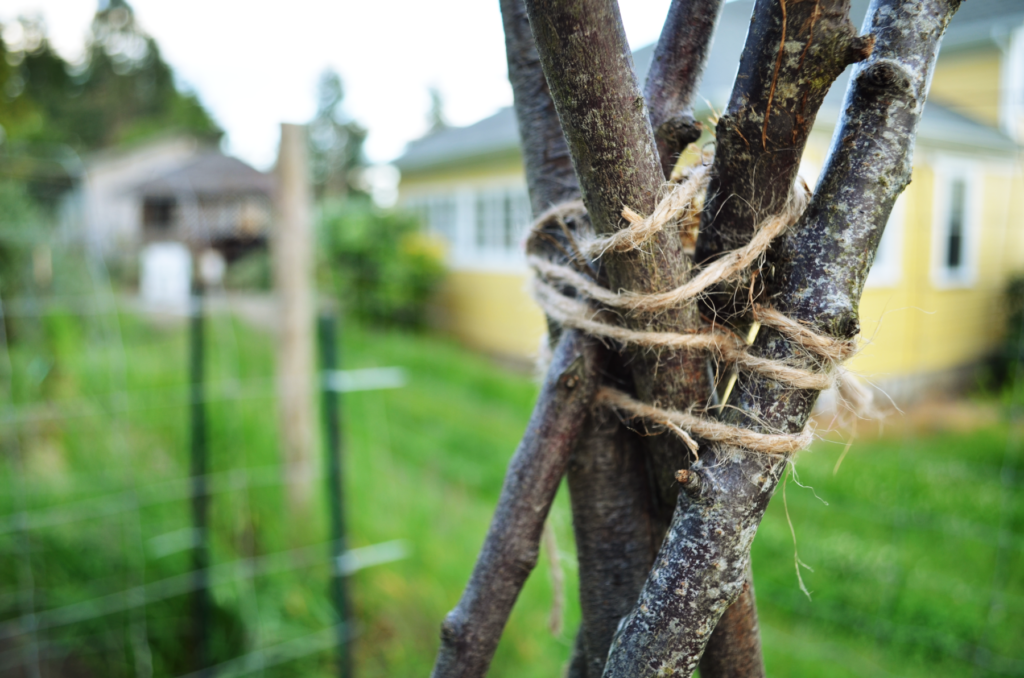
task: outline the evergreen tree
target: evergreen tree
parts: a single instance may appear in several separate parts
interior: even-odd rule
[[[429,93],[431,104],[428,116],[429,133],[434,133],[447,128],[450,126],[444,112],[444,99],[438,87],[430,87]]]
[[[344,197],[354,195],[367,196],[361,181],[360,171],[365,165],[363,151],[367,130],[349,117],[343,109],[344,91],[342,80],[337,72],[327,68],[321,75],[318,87],[318,103],[317,112],[309,128],[314,187],[317,197]]]
[[[172,69],[162,58],[156,41],[139,26],[132,10],[125,0],[103,0],[93,20],[86,46],[86,58],[82,64],[69,64],[50,47],[43,22],[20,18],[22,39],[17,44],[7,45],[0,42],[0,122],[8,139],[66,144],[81,152],[141,139],[168,130],[179,130],[212,140],[219,138],[222,132],[194,94],[180,91],[175,84]]]

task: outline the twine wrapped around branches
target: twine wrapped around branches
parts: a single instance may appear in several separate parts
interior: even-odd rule
[[[715,285],[737,279],[743,272],[758,270],[772,241],[797,221],[808,203],[809,191],[801,181],[784,212],[761,221],[749,243],[716,259],[685,284],[668,291],[650,294],[609,290],[578,269],[534,254],[527,259],[537,275],[533,283],[533,296],[549,318],[566,327],[573,328],[604,340],[651,349],[693,350],[706,352],[716,359],[798,389],[825,390],[838,384],[841,397],[857,412],[870,410],[870,394],[841,368],[841,364],[856,352],[856,340],[837,340],[821,334],[771,308],[752,302],[753,319],[782,333],[803,350],[807,357],[799,364],[752,355],[746,342],[734,333],[716,325],[685,333],[634,330],[617,323],[617,316],[658,313],[693,302]],[[531,239],[555,225],[570,240],[575,253],[565,253],[588,264],[609,252],[624,252],[641,248],[655,234],[675,225],[691,223],[699,217],[700,206],[708,184],[708,169],[703,164],[693,169],[661,199],[651,215],[642,217],[626,206],[621,214],[629,225],[609,236],[584,238],[572,234],[565,221],[578,220],[585,210],[579,201],[557,205],[540,216],[532,228]],[[599,390],[596,401],[629,417],[642,419],[670,430],[696,455],[698,447],[694,437],[774,455],[793,453],[808,446],[813,438],[809,427],[798,433],[776,432],[764,433],[722,422],[699,413],[668,410],[638,400],[607,385]]]

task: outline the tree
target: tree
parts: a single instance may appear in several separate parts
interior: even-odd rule
[[[339,73],[327,68],[321,75],[318,86],[318,102],[317,113],[309,127],[314,189],[318,198],[358,195],[366,198],[366,193],[361,183],[359,173],[365,165],[363,147],[367,134],[365,129],[346,114],[343,108],[344,88]]]
[[[872,0],[861,36],[849,21],[849,0],[757,0],[729,105],[715,127],[716,145],[712,166],[691,171],[681,186],[707,185],[694,252],[685,248],[680,228],[667,228],[659,193],[683,149],[700,135],[691,107],[722,0],[673,0],[643,93],[636,80],[615,0],[501,0],[508,58],[531,200],[539,222],[530,249],[545,265],[553,356],[526,433],[511,461],[493,521],[461,601],[443,622],[435,676],[477,676],[485,674],[513,603],[537,558],[542,527],[559,481],[568,476],[579,562],[582,621],[568,675],[619,677],[692,674],[699,664],[703,678],[764,675],[749,560],[751,541],[819,394],[860,330],[857,312],[861,291],[892,205],[909,181],[913,142],[942,35],[960,0]],[[818,108],[832,83],[850,65],[855,69],[818,188],[809,196],[795,183],[800,159]],[[742,369],[727,406],[687,419],[691,407],[701,411],[717,392],[705,352],[693,347],[713,348],[712,358],[737,362]],[[618,418],[633,426],[675,431],[678,435],[638,436]],[[751,347],[729,342],[745,335],[755,321],[762,324]],[[592,230],[601,246],[580,248]],[[742,263],[764,256],[764,265],[752,271]],[[685,441],[697,437],[699,459]],[[619,313],[598,315],[610,305]]]
[[[444,109],[444,101],[442,93],[438,87],[434,86],[429,88],[430,104],[430,108],[427,117],[429,133],[434,133],[448,128],[449,124]]]
[[[102,4],[94,16],[86,46],[86,58],[82,64],[68,63],[50,47],[43,22],[23,18],[18,20],[21,38],[17,44],[7,45],[0,42],[0,83],[4,91],[0,95],[0,122],[10,140],[69,145],[79,153],[144,138],[169,130],[184,131],[205,139],[217,140],[222,133],[194,94],[181,91],[176,86],[172,69],[162,58],[156,41],[138,25],[131,7],[123,0],[110,0]]]

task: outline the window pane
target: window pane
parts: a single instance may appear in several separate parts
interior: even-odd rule
[[[143,223],[148,227],[164,230],[171,228],[175,214],[175,202],[173,198],[146,198],[143,204]]]
[[[503,245],[505,249],[510,251],[514,250],[516,242],[516,230],[515,217],[513,203],[513,196],[511,192],[506,192],[503,196]]]
[[[947,229],[947,254],[945,263],[948,269],[959,269],[963,261],[963,240],[964,230],[966,182],[962,179],[954,179],[950,185],[950,205]]]
[[[511,244],[512,248],[518,248],[531,224],[531,208],[528,193],[523,189],[513,189],[511,192],[511,202],[513,233]]]
[[[473,244],[475,248],[493,255],[509,255],[518,252],[523,233],[529,225],[531,212],[528,196],[524,188],[502,188],[477,192],[474,198],[474,217]]]
[[[454,244],[455,234],[456,205],[454,196],[446,195],[436,195],[423,198],[414,198],[404,203],[405,209],[416,217],[425,231],[443,238],[450,244]]]
[[[443,237],[450,243],[454,242],[455,232],[455,202],[453,197],[449,196],[439,196],[430,200],[429,209],[429,216],[430,228],[432,232]]]
[[[485,194],[479,194],[476,198],[475,239],[475,244],[477,248],[485,248],[487,245],[487,198]]]
[[[478,194],[476,200],[476,211],[475,240],[477,248],[492,250],[501,248],[503,239],[504,209],[503,193],[498,191],[487,191]]]

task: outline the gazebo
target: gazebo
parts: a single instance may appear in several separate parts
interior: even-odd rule
[[[260,172],[238,159],[215,152],[206,152],[167,173],[138,185],[132,190],[139,195],[142,209],[142,243],[167,242],[180,242],[194,252],[210,249],[217,250],[229,262],[240,257],[249,251],[266,245],[272,221],[271,199],[274,182],[272,175]]]

